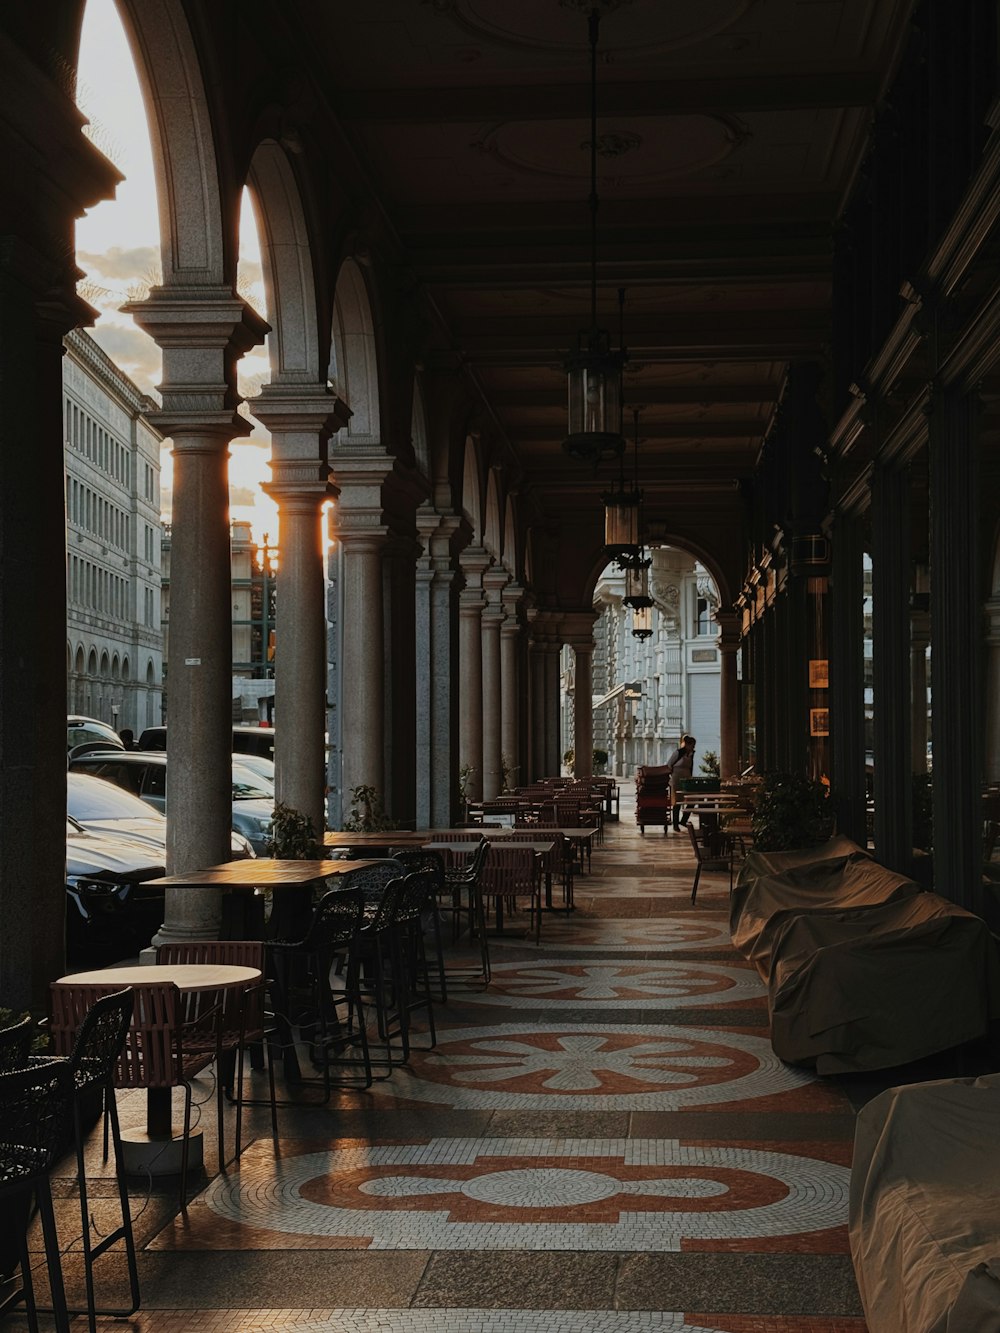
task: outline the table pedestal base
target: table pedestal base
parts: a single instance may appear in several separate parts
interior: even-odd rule
[[[183,1136],[180,1132],[170,1136],[154,1135],[138,1129],[122,1129],[122,1140],[123,1167],[126,1174],[142,1177],[148,1176],[160,1177],[180,1174],[183,1148]],[[189,1133],[188,1172],[200,1169],[203,1164],[203,1139],[201,1130],[196,1128]]]

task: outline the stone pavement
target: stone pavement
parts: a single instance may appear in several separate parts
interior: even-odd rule
[[[280,1152],[275,1155],[262,1109],[239,1167],[195,1184],[186,1222],[167,1183],[134,1191],[143,1293],[142,1313],[107,1326],[159,1333],[271,1330],[298,1333],[648,1333],[865,1333],[846,1242],[847,1193],[854,1114],[840,1087],[780,1063],[769,1048],[764,987],[728,943],[726,875],[704,872],[696,908],[688,901],[694,865],[688,838],[652,829],[640,838],[626,800],[588,874],[578,880],[574,915],[545,917],[540,948],[519,937],[493,941],[494,981],[488,991],[457,994],[438,1010],[439,1043],[366,1093],[339,1092],[330,1107],[282,1110]],[[55,1182],[70,1285],[78,1286],[79,1216],[69,1170]],[[111,1180],[96,1179],[93,1215],[98,1232],[112,1224]],[[103,1259],[105,1297],[123,1289],[121,1262]],[[212,1086],[197,1084],[210,1152]],[[125,1118],[142,1119],[141,1100],[123,1098]]]

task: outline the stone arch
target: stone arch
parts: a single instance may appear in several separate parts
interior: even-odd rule
[[[470,435],[466,437],[461,500],[461,507],[472,528],[472,542],[479,543],[482,539],[482,505],[477,452],[474,438]]]
[[[527,586],[533,586],[534,578],[533,532],[530,528],[526,536],[524,550],[524,581]]]
[[[419,377],[414,375],[411,417],[411,438],[416,464],[419,470],[428,481],[432,481],[426,410]]]
[[[101,655],[100,664],[100,675],[102,679],[108,679],[110,672],[110,661],[108,651],[104,650]]]
[[[701,544],[686,537],[677,537],[669,534],[656,544],[672,547],[689,555],[703,565],[712,579],[718,592],[720,606],[728,606],[732,604],[733,596],[727,579],[717,559]],[[610,563],[602,550],[594,558],[585,585],[585,594],[587,598],[592,598],[596,585],[604,571]]]
[[[492,467],[489,472],[486,492],[484,546],[498,562],[502,553],[502,535],[501,518],[496,469]]]
[[[258,145],[251,160],[247,183],[252,195],[259,234],[268,320],[272,327],[268,342],[273,383],[298,383],[314,385],[325,381],[324,365],[326,350],[320,334],[311,246],[300,190],[287,154],[277,141],[267,138]]]
[[[92,677],[98,676],[98,659],[96,649],[92,646],[88,655],[87,666],[87,674]]]
[[[236,262],[235,228],[225,225],[231,211],[224,209],[212,121],[197,54],[181,0],[118,0],[143,90],[156,173],[164,285],[218,286],[233,282]]]
[[[364,274],[356,260],[349,257],[342,262],[335,289],[331,350],[328,377],[341,399],[350,407],[352,415],[344,437],[353,444],[381,441],[381,425],[379,361],[372,306]]]
[[[155,670],[153,660],[148,658],[145,676],[145,682],[148,687],[154,687],[156,682]]]
[[[503,563],[516,581],[519,570],[514,503],[513,497],[508,497],[506,502],[504,520]]]
[[[117,652],[112,656],[111,667],[111,679],[116,682],[120,679],[120,660]]]
[[[126,682],[130,680],[131,676],[131,670],[128,656],[127,655],[123,657],[122,668],[122,680]]]

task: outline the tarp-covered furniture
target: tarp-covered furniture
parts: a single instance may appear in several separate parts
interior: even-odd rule
[[[1000,1074],[976,1079],[950,1080],[892,1088],[874,1099],[858,1114],[850,1195],[850,1242],[856,1277],[870,1333],[993,1333],[1000,1328],[1000,1154],[997,1150],[997,1127],[1000,1122]]]
[[[784,921],[783,913],[799,913],[828,907],[847,908],[875,905],[921,892],[919,885],[879,866],[861,847],[844,837],[836,837],[817,847],[778,853],[750,850],[742,866],[730,904],[730,925],[734,947],[757,966],[765,981],[769,975],[772,934]]]
[[[984,921],[945,899],[922,892],[914,882],[881,867],[856,845],[841,838],[808,853],[750,853],[733,896],[731,923],[734,945],[755,965],[767,984],[773,1050],[785,1061],[813,1066],[823,1075],[893,1067],[959,1045],[986,1034],[991,1017],[1000,1014],[1000,971],[993,939]]]
[[[639,766],[636,771],[636,821],[643,834],[646,824],[653,825],[666,826],[670,819],[671,798],[670,793],[670,781],[671,769],[666,765],[660,766]]]

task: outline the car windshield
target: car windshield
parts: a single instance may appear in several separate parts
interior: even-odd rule
[[[274,798],[274,786],[265,778],[241,765],[234,764],[232,768],[233,800],[254,799],[270,800]]]
[[[68,807],[70,815],[84,824],[90,821],[132,819],[156,820],[162,818],[155,809],[137,797],[117,786],[100,778],[72,773],[68,775]]]

